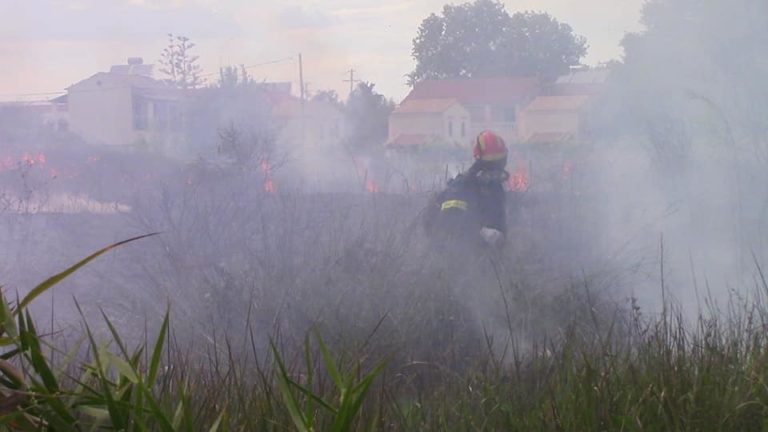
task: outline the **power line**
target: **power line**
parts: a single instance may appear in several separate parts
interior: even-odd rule
[[[295,57],[287,57],[275,60],[255,64],[248,66],[243,66],[244,69],[250,69],[269,65],[287,62],[288,61],[293,61]],[[215,73],[202,74],[201,77],[204,77],[216,75],[220,72],[213,72]]]
[[[282,63],[288,61],[293,61],[294,57],[290,56],[292,57],[287,57],[275,60],[262,63],[256,64],[249,66],[244,67],[247,69],[273,64]]]

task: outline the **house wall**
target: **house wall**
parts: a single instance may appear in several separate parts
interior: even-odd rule
[[[88,83],[80,88],[70,90],[68,98],[69,128],[89,142],[118,146],[141,146],[147,150],[155,151],[169,156],[183,158],[190,156],[185,154],[182,145],[182,102],[177,98],[138,95],[130,86],[107,88],[102,89]]]
[[[446,127],[446,121],[441,113],[410,113],[408,114],[393,114],[390,116],[389,129],[389,139],[391,140],[402,134],[418,134],[444,136],[444,131]]]
[[[459,145],[467,144],[472,136],[472,119],[470,113],[460,105],[456,104],[441,113],[411,113],[403,114],[395,113],[390,116],[389,127],[389,141],[402,134],[414,134],[439,137],[442,141]]]
[[[475,105],[467,107],[471,115],[472,127],[470,136],[475,137],[485,130],[490,130],[501,136],[506,142],[511,143],[519,141],[518,126],[520,111],[517,107],[509,107],[485,105]]]
[[[102,89],[87,87],[85,88],[71,90],[68,95],[68,109],[70,130],[80,135],[87,141],[112,145],[124,145],[129,144],[137,138],[133,128],[132,119],[133,115],[132,106],[131,91],[129,87]]]
[[[317,147],[334,147],[340,144],[346,133],[346,126],[343,114],[337,110],[313,105],[311,111],[305,114],[303,122],[300,115],[288,117],[284,116],[277,119],[280,124],[279,141],[288,145],[296,146],[302,143],[306,146]],[[302,129],[304,134],[302,139]]]
[[[45,125],[53,130],[62,132],[70,130],[70,124],[69,113],[66,104],[52,104],[43,114],[43,121]]]
[[[132,97],[132,140],[126,143],[145,146],[147,150],[158,152],[168,156],[184,159],[197,157],[193,154],[188,154],[188,150],[184,148],[183,131],[184,122],[183,117],[183,104],[181,100],[172,98],[148,97],[140,97],[134,93]],[[146,128],[137,131],[135,103],[142,102],[146,111]]]
[[[572,134],[578,136],[580,129],[580,116],[578,111],[535,111],[533,112],[523,112],[521,116],[520,123],[521,135],[524,140],[538,133],[563,133]]]
[[[443,127],[441,137],[447,142],[451,142],[460,145],[468,145],[472,135],[472,122],[470,113],[465,109],[458,105],[454,105],[443,113]]]

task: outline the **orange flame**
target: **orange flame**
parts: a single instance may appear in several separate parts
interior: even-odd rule
[[[377,193],[379,192],[379,188],[378,183],[374,180],[368,180],[366,186],[366,190],[371,193]]]
[[[277,191],[276,185],[272,179],[267,179],[264,185],[264,191],[271,194],[275,194]]]
[[[36,165],[43,165],[47,163],[47,158],[45,154],[41,152],[35,153],[24,152],[18,159],[16,157],[9,155],[3,156],[0,160],[0,172],[18,167],[21,165],[31,166]]]
[[[567,161],[563,163],[561,174],[561,179],[563,180],[567,180],[571,178],[573,173],[573,164],[571,161]]]
[[[29,165],[41,164],[45,164],[47,160],[45,154],[38,152],[37,154],[25,153],[21,156],[21,161]]]
[[[530,186],[530,177],[525,162],[518,162],[515,171],[511,175],[508,181],[509,190],[517,192],[523,192],[527,190]]]
[[[272,177],[272,167],[266,159],[263,159],[260,163],[260,167],[262,172],[264,176],[264,191],[271,194],[275,194],[277,192],[277,188],[275,183]]]

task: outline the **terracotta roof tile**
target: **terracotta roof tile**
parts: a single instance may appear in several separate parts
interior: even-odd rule
[[[524,111],[530,112],[543,111],[576,111],[582,109],[589,101],[589,96],[579,95],[575,96],[540,96],[533,100],[529,105],[525,107]]]
[[[428,80],[417,83],[404,101],[419,99],[455,99],[464,105],[483,104],[506,106],[514,106],[534,96],[538,88],[538,79],[529,77],[508,77],[504,78],[466,79]]]
[[[440,113],[444,112],[459,102],[455,99],[407,99],[393,111],[393,114],[429,113]]]
[[[400,134],[392,140],[387,143],[387,146],[392,147],[412,147],[429,144],[434,141],[436,137],[432,135],[422,134]]]

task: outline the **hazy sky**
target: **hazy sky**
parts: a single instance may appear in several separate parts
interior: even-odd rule
[[[303,54],[305,79],[311,90],[334,88],[345,98],[349,86],[343,82],[352,66],[356,71],[356,78],[376,83],[378,90],[398,100],[407,92],[404,75],[412,69],[411,42],[421,21],[432,12],[439,12],[446,0],[229,0],[27,0],[23,2],[0,0],[0,99],[12,99],[18,94],[62,91],[65,87],[132,56],[142,56],[148,64],[156,62],[170,32],[186,35],[196,42],[202,68],[214,79],[220,65],[235,64],[256,65],[277,60],[282,62],[249,68],[257,79],[298,81],[298,52]],[[505,4],[509,12],[524,10],[547,11],[561,21],[571,24],[577,33],[587,37],[590,47],[586,63],[593,64],[621,56],[619,42],[626,32],[639,30],[639,11],[643,0],[506,0]]]

